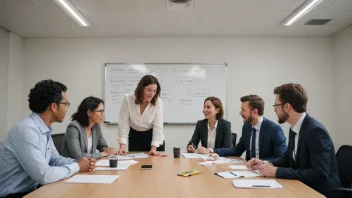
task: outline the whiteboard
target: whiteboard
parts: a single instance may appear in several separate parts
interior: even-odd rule
[[[164,122],[173,124],[195,123],[199,120],[204,119],[203,111],[204,101],[207,97],[212,96],[218,97],[222,101],[225,112],[224,118],[226,118],[226,90],[227,68],[226,64],[173,64],[167,63],[163,64],[159,63],[136,64],[106,63],[105,68],[105,123],[117,124],[119,120],[120,109],[124,96],[129,93],[134,92],[140,79],[145,75],[150,74],[155,76],[159,81],[161,88],[160,97],[163,103]]]

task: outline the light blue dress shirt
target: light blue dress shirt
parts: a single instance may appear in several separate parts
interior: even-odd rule
[[[36,113],[32,113],[23,120],[18,122],[12,127],[3,143],[2,152],[0,159],[0,197],[4,197],[12,193],[21,193],[35,190],[39,183],[40,185],[51,183],[66,178],[79,171],[79,166],[76,160],[60,156],[53,143],[51,136],[52,129],[46,126],[42,119]]]

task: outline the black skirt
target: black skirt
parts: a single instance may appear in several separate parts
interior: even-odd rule
[[[132,128],[130,128],[128,140],[129,140],[128,149],[128,151],[132,152],[135,151],[147,151],[149,152],[151,148],[151,144],[153,135],[153,128],[147,131],[142,131],[144,132],[137,131]],[[157,146],[157,151],[165,151],[165,142],[164,140],[163,144],[158,147]]]

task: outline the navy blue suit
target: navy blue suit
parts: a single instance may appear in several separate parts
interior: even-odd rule
[[[259,139],[259,158],[263,160],[273,161],[277,159],[283,155],[287,148],[286,139],[284,135],[281,127],[277,124],[265,118],[264,117],[260,128]],[[241,156],[245,150],[246,152],[246,161],[250,160],[250,142],[252,131],[252,123],[248,123],[243,125],[242,132],[242,136],[239,141],[237,145],[233,148],[226,148],[216,149],[213,151],[221,156]]]
[[[273,163],[273,165],[279,167],[276,172],[276,177],[286,179],[297,179],[314,189],[320,192],[332,188],[337,188],[341,187],[337,166],[334,147],[333,143],[327,131],[323,125],[307,114],[303,121],[299,133],[296,157],[295,156],[296,161],[295,162],[292,155],[294,147],[293,143],[293,132],[290,132],[289,143],[288,149],[280,159]]]

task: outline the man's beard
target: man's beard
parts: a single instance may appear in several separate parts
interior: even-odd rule
[[[247,123],[251,123],[253,120],[252,114],[251,113],[249,117],[244,119],[244,123],[247,124]]]
[[[281,124],[285,123],[289,117],[289,115],[285,112],[283,111],[282,113],[284,114],[280,117],[279,115],[278,118],[278,123]]]

